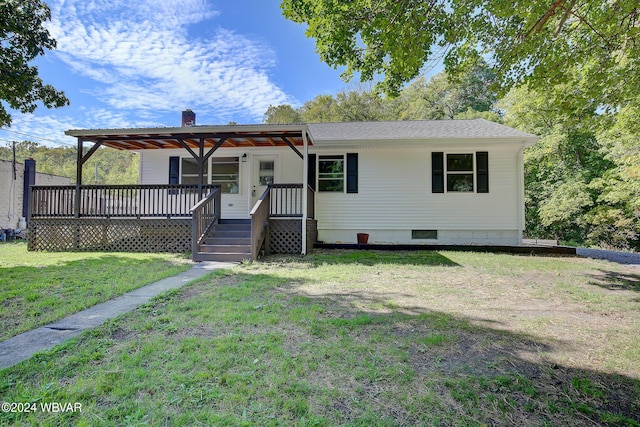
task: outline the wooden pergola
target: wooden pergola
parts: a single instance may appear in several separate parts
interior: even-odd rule
[[[83,166],[98,149],[103,146],[121,150],[130,150],[185,149],[197,161],[199,177],[199,197],[203,196],[202,188],[204,177],[204,168],[210,157],[220,148],[228,147],[239,148],[288,146],[304,161],[307,157],[306,148],[312,144],[306,125],[231,125],[227,126],[199,126],[166,128],[71,130],[64,133],[77,138],[77,164],[76,185],[81,187]],[[85,153],[85,143],[93,143],[92,147]],[[306,161],[304,175],[306,180]],[[298,147],[302,147],[302,153]]]

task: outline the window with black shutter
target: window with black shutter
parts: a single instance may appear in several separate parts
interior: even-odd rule
[[[309,183],[315,182],[315,176],[317,171],[318,192],[340,192],[353,193],[358,193],[358,153],[347,153],[346,156],[344,154],[338,155],[318,155],[317,169],[312,171],[311,164],[309,168]]]
[[[489,179],[488,152],[475,152],[475,162],[473,153],[452,153],[432,152],[432,193],[444,193],[446,184],[446,192],[459,193],[489,193]]]

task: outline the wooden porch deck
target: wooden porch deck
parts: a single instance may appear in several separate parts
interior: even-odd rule
[[[306,234],[309,247],[315,241],[314,190],[307,189],[306,217],[312,220],[312,227],[302,232],[303,204],[303,184],[274,184],[269,186],[251,213],[250,237],[246,248],[234,248],[235,252],[226,252],[211,244],[216,232],[223,229],[217,225],[223,217],[220,188],[212,185],[161,185],[104,186],[93,185],[71,186],[31,186],[30,202],[28,250],[36,251],[182,252],[192,251],[193,260],[230,260],[255,259],[262,253],[302,253],[302,236]]]

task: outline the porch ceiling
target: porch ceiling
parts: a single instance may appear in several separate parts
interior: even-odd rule
[[[214,147],[221,140],[225,140],[219,148],[230,147],[264,147],[287,146],[303,146],[303,139],[302,134],[307,131],[306,126],[285,125],[281,126],[265,125],[237,125],[235,126],[200,126],[173,128],[136,129],[70,130],[64,133],[87,142],[102,142],[103,146],[124,150],[169,149],[184,148],[182,141],[195,150],[200,147],[200,140],[204,140],[204,148]],[[308,145],[312,145],[310,137]]]

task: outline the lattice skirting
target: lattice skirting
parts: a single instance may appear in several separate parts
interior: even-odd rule
[[[302,219],[270,219],[269,225],[270,235],[270,253],[293,254],[300,254],[302,250]],[[308,219],[307,222],[307,249],[310,250],[317,239],[317,220]]]
[[[121,252],[185,252],[191,250],[191,219],[120,219],[56,218],[54,219],[29,219],[29,232],[28,249],[35,251],[98,251]]]

